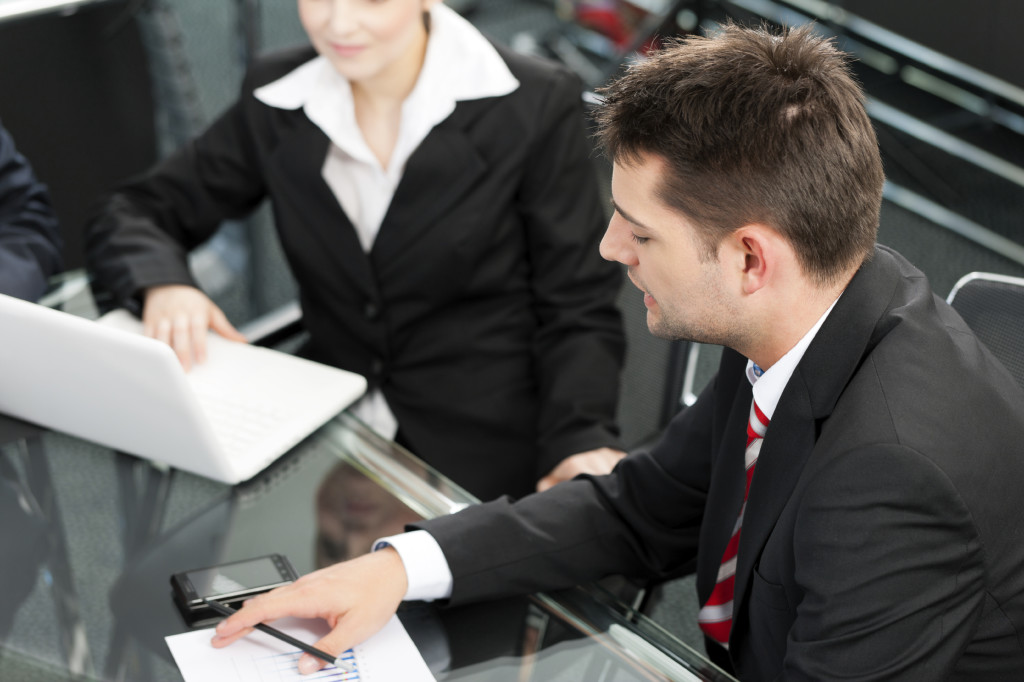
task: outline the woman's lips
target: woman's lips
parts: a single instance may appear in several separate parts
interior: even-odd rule
[[[353,57],[359,54],[366,49],[366,45],[346,45],[331,43],[330,46],[334,53],[342,57]]]

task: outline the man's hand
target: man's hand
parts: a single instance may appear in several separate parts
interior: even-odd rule
[[[403,563],[397,552],[391,547],[311,573],[292,583],[247,601],[239,611],[219,624],[211,644],[217,648],[225,647],[253,631],[253,625],[287,616],[306,618],[323,618],[333,630],[313,646],[335,656],[364,641],[381,629],[395,613],[407,590],[407,579]],[[303,654],[298,663],[299,673],[306,674],[320,670],[326,663],[308,654]]]
[[[144,333],[171,346],[185,370],[191,369],[193,363],[203,363],[206,358],[206,333],[209,328],[229,340],[245,342],[246,338],[234,328],[220,309],[202,292],[194,287],[183,285],[164,285],[146,289],[143,312]]]
[[[566,458],[537,483],[537,491],[543,491],[565,481],[569,480],[580,474],[585,474],[601,475],[610,473],[619,460],[626,456],[626,452],[604,447],[598,449],[576,454]]]

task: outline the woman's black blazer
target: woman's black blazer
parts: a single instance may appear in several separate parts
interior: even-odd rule
[[[361,374],[382,390],[399,422],[401,436],[414,452],[482,498],[525,493],[566,455],[618,442],[614,418],[624,341],[614,301],[622,279],[618,266],[601,260],[598,249],[604,221],[584,124],[579,82],[567,69],[497,48],[522,86],[509,95],[464,102],[429,134],[410,158],[370,254],[362,249],[352,225],[320,174],[330,141],[301,111],[272,108],[255,99],[253,89],[278,79],[315,56],[309,47],[260,59],[246,77],[240,97],[206,132],[166,161],[107,196],[87,230],[88,263],[97,284],[125,304],[137,306],[141,291],[156,284],[193,283],[185,254],[210,236],[224,219],[243,217],[269,196],[283,249],[299,286],[304,323],[311,336],[305,355]]]

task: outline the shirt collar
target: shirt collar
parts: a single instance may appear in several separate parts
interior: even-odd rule
[[[431,29],[423,66],[416,84],[403,105],[402,127],[397,146],[401,146],[404,140],[420,140],[431,129],[451,114],[457,102],[506,95],[517,89],[519,84],[493,45],[471,24],[452,9],[439,2],[431,10]],[[254,94],[263,104],[282,109],[304,109],[308,117],[341,149],[360,160],[372,161],[374,157],[365,143],[356,124],[350,84],[322,57],[316,57],[278,80],[257,89]]]
[[[771,367],[758,374],[762,370],[748,359],[746,370],[746,375],[752,386],[755,401],[765,416],[771,419],[783,392],[797,366],[822,325],[836,304],[838,297],[803,337]]]

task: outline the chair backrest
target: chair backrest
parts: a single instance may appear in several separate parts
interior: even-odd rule
[[[1024,279],[988,273],[973,272],[961,278],[953,288],[947,300],[979,338],[1006,367],[1018,382],[1024,387],[1024,294]]]

